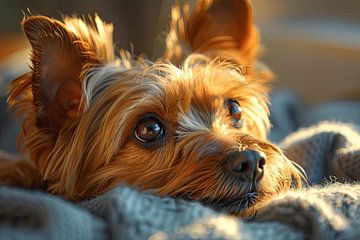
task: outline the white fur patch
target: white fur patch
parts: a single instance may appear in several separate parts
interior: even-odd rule
[[[117,62],[115,62],[110,64],[98,66],[92,68],[87,72],[85,76],[83,88],[86,104],[86,106],[90,106],[92,100],[100,93],[114,82],[119,80],[119,75],[128,70]]]
[[[210,132],[211,130],[211,122],[210,124],[205,121],[205,119],[209,119],[212,117],[210,116],[206,116],[205,113],[200,112],[195,109],[194,107],[190,107],[190,108],[189,112],[185,113],[179,113],[179,123],[180,127],[177,131],[177,133],[180,137],[187,134],[195,132]]]
[[[83,90],[84,94],[86,107],[90,106],[96,97],[115,82],[120,81],[129,81],[129,77],[135,77],[136,73],[143,71],[143,67],[138,63],[134,62],[130,62],[131,60],[118,59],[115,61],[107,64],[96,66],[91,68],[85,73],[84,78]]]

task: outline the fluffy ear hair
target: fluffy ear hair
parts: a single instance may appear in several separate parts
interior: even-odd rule
[[[75,119],[81,111],[82,87],[82,81],[81,74],[86,66],[113,60],[112,25],[102,22],[97,15],[90,26],[84,20],[76,18],[64,18],[63,22],[58,21],[44,16],[31,16],[24,19],[22,23],[23,29],[31,45],[32,50],[31,61],[32,73],[25,75],[14,81],[10,87],[9,103],[11,107],[19,107],[24,106],[24,99],[31,100],[34,107],[37,128],[45,129],[57,134],[68,120]]]
[[[253,22],[253,17],[252,8],[249,0],[199,0],[190,15],[189,10],[189,6],[185,5],[183,9],[180,9],[179,5],[175,5],[172,10],[172,20],[169,33],[166,40],[167,48],[163,58],[170,60],[172,63],[181,64],[188,54],[196,52],[211,55],[218,50],[236,50],[244,59],[244,64],[251,64],[257,54],[259,45],[259,36],[256,28]]]

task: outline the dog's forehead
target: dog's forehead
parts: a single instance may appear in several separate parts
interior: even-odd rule
[[[241,98],[242,94],[247,95],[245,88],[247,84],[246,80],[243,74],[233,69],[221,66],[208,65],[198,66],[191,68],[190,67],[184,68],[180,68],[178,72],[169,72],[166,77],[169,81],[165,82],[164,87],[165,96],[170,100],[175,98],[183,111],[190,112],[191,109],[199,111],[214,111],[218,108],[219,104],[222,105],[225,99],[232,99]]]
[[[121,98],[125,101],[133,101],[131,105],[149,105],[161,108],[159,112],[168,113],[185,113],[191,116],[196,116],[195,112],[202,112],[203,114],[210,115],[214,114],[220,106],[223,106],[224,100],[230,98],[239,98],[242,94],[248,95],[246,86],[247,84],[245,77],[239,72],[232,69],[221,66],[211,66],[205,65],[193,67],[179,67],[169,64],[155,64],[149,67],[143,67],[126,69],[121,65],[108,65],[95,68],[89,71],[85,80],[84,88],[85,98],[88,106],[100,99],[104,102],[112,102],[105,99],[117,95],[117,99]],[[124,98],[125,95],[132,98]]]

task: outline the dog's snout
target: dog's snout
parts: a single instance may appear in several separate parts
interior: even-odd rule
[[[229,172],[233,175],[239,176],[242,180],[250,182],[254,182],[260,180],[264,173],[264,167],[266,160],[264,154],[260,152],[252,150],[247,150],[243,151],[237,151],[230,154],[227,158],[227,163],[226,161],[227,167]]]

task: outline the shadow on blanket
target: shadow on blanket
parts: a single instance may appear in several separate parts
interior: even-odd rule
[[[2,187],[0,191],[0,239],[149,239],[322,239],[360,239],[360,185],[354,182],[360,178],[360,136],[358,132],[360,124],[360,103],[353,103],[355,108],[342,107],[342,103],[329,104],[320,108],[306,109],[296,97],[288,92],[280,92],[273,96],[272,118],[274,126],[270,137],[279,144],[290,158],[303,166],[308,175],[310,187],[301,191],[285,193],[275,197],[254,219],[247,221],[212,210],[198,203],[169,198],[162,198],[147,192],[142,193],[126,186],[120,186],[104,195],[77,205],[45,193]],[[332,174],[340,180],[346,179],[355,183],[330,183]],[[337,122],[318,122],[324,119],[331,119],[346,122],[348,124]]]

